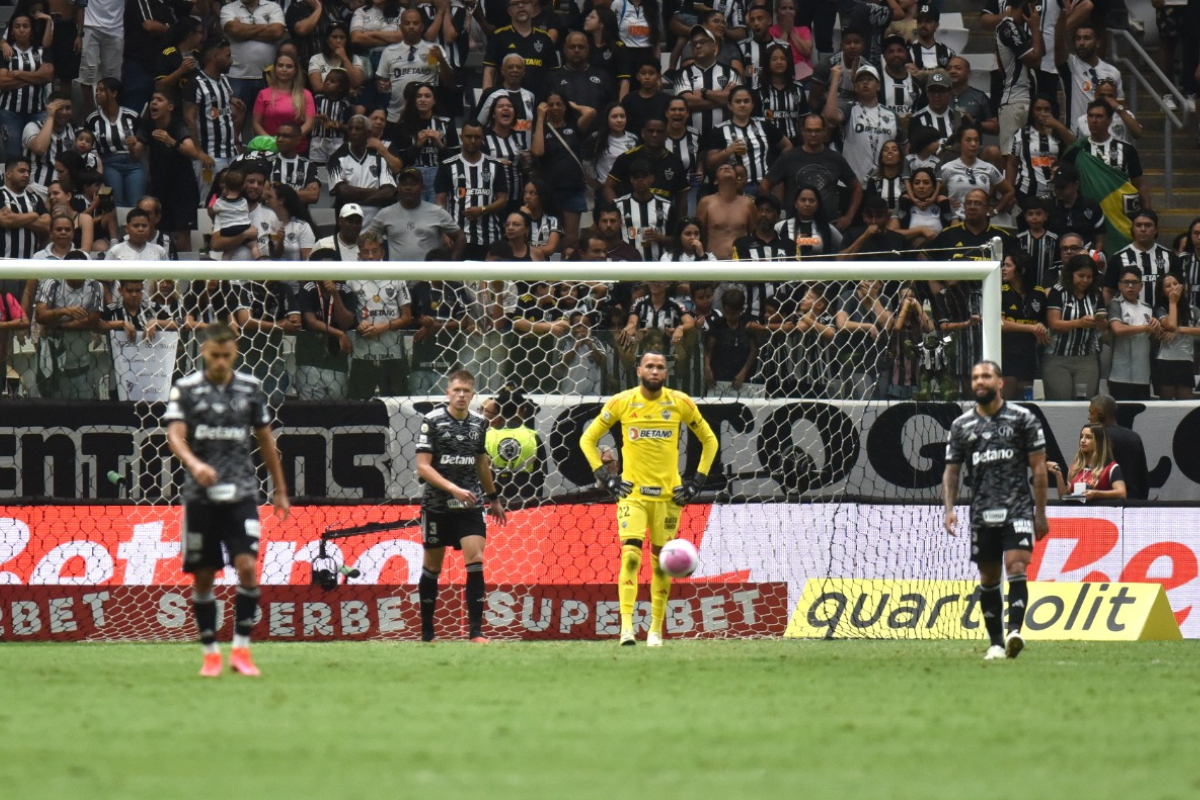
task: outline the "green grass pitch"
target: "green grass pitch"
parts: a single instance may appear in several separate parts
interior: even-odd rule
[[[981,642],[670,641],[662,650],[617,647],[614,643],[437,643],[267,644],[254,648],[262,679],[226,674],[216,681],[195,677],[201,659],[196,645],[0,644],[0,788],[14,800],[357,798],[603,798],[864,798],[971,798],[1188,798],[1200,797],[1200,642],[1103,644],[1033,642],[1017,662],[983,662]]]

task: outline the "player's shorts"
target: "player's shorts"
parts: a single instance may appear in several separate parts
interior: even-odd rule
[[[644,540],[649,529],[652,546],[661,546],[676,537],[680,519],[681,509],[672,502],[628,498],[617,501],[618,538],[621,542],[630,539]]]
[[[422,511],[421,522],[424,548],[428,550],[449,547],[462,551],[461,539],[471,536],[486,537],[487,530],[484,509],[474,509],[469,511],[439,512]]]
[[[232,565],[237,556],[247,554],[257,557],[259,549],[260,527],[257,504],[251,497],[236,502],[224,504],[194,501],[185,503],[182,530],[183,556],[183,571],[190,574],[203,569],[221,569],[227,565]]]
[[[1032,552],[1035,539],[1034,520],[1015,518],[998,525],[972,525],[971,534],[971,561],[975,563],[997,563],[1003,561],[1004,553],[1011,550],[1021,550]]]

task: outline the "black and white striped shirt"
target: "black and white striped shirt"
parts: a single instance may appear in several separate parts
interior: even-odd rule
[[[517,192],[517,187],[523,187],[522,170],[522,152],[529,149],[528,132],[513,130],[507,137],[503,137],[488,128],[481,148],[482,152],[495,159],[509,162],[501,165],[504,171],[506,185],[510,187],[510,200],[513,192]]]
[[[716,91],[724,91],[741,84],[737,73],[731,68],[715,61],[712,66],[706,69],[694,64],[678,73],[675,84],[675,94],[682,94],[693,91],[699,97],[703,90]],[[709,109],[692,112],[691,126],[700,131],[709,131],[726,121],[730,114],[723,106]]]
[[[1133,145],[1110,135],[1107,141],[1100,143],[1093,141],[1090,136],[1083,141],[1083,149],[1113,168],[1124,173],[1131,179],[1141,177],[1143,173],[1139,155],[1137,150]]]
[[[837,229],[827,225],[822,225],[814,220],[803,221],[797,218],[791,218],[778,223],[775,229],[781,239],[795,244],[797,257],[801,258],[818,255],[829,255],[839,252],[842,238]]]
[[[1166,303],[1165,298],[1158,291],[1158,284],[1167,273],[1178,270],[1180,259],[1168,248],[1156,243],[1150,250],[1143,250],[1131,243],[1117,252],[1107,266],[1105,275],[1107,286],[1112,289],[1114,298],[1120,296],[1118,282],[1126,268],[1135,267],[1141,272],[1143,281],[1140,293],[1140,300],[1153,308]]]
[[[124,107],[119,107],[116,119],[110,121],[99,108],[87,117],[85,123],[87,129],[91,131],[96,140],[96,150],[103,159],[115,154],[129,154],[125,141],[127,137],[134,135],[139,118],[136,112]]]
[[[38,250],[38,238],[36,233],[28,227],[0,229],[0,258],[17,258],[30,259]],[[6,185],[0,189],[0,208],[9,208],[16,214],[24,214],[34,212],[40,215],[47,213],[46,205],[40,197],[27,189],[19,193],[15,192]]]
[[[795,59],[789,42],[773,37],[764,43],[757,42],[752,35],[738,43],[748,84],[752,89],[757,90],[763,85],[763,76],[767,73],[769,66],[766,62],[765,53],[766,49],[772,45],[783,47],[788,56],[789,62],[788,74],[793,74]]]
[[[420,167],[436,167],[445,159],[457,154],[459,147],[457,131],[451,119],[435,115],[425,122],[422,129],[437,131],[444,146],[440,147],[430,141],[418,149],[414,146],[408,147],[404,158],[406,166],[410,165]],[[417,132],[413,131],[407,135],[399,137],[405,144],[410,145],[415,141]]]
[[[342,125],[347,123],[351,115],[351,104],[347,98],[335,98],[321,93],[313,95],[317,114]],[[312,138],[333,139],[343,138],[342,130],[318,121],[314,126],[312,132]]]
[[[31,122],[24,128],[23,143],[23,155],[30,163],[30,183],[44,188],[58,177],[54,168],[55,160],[64,152],[74,149],[77,129],[69,123],[59,132],[52,132],[48,148],[43,154],[39,155],[30,150],[29,143],[41,132],[42,122]]]
[[[906,71],[902,79],[895,79],[885,69],[880,72],[880,89],[878,95],[879,104],[891,110],[899,117],[911,116],[923,101],[923,96],[917,84],[911,74]]]
[[[774,128],[766,125],[763,120],[751,118],[745,126],[740,126],[732,120],[726,122],[711,130],[703,142],[703,151],[722,150],[732,145],[733,141],[742,140],[746,145],[746,153],[738,157],[745,166],[749,185],[756,185],[766,174],[769,166],[771,149],[781,141],[782,135]]]
[[[1041,287],[1046,289],[1058,282],[1058,276],[1054,270],[1059,254],[1059,236],[1047,230],[1040,238],[1034,238],[1027,229],[1018,233],[1016,237],[1018,245],[1031,257],[1034,263],[1034,272],[1023,277],[1026,287]]]
[[[487,206],[496,201],[501,194],[509,194],[509,189],[504,168],[495,158],[483,154],[476,162],[469,161],[461,153],[442,164],[437,175],[435,186],[437,194],[446,194],[446,208],[464,231],[468,243],[477,246],[487,246],[499,241],[502,235],[500,215],[491,212],[469,220],[465,215],[466,208]]]
[[[899,202],[906,192],[904,175],[899,174],[894,177],[888,177],[877,169],[870,174],[865,187],[867,194],[876,194],[885,200],[891,215],[896,216],[899,208]]]
[[[942,140],[948,139],[957,127],[961,115],[957,110],[948,108],[945,112],[937,113],[927,107],[914,115],[910,123],[909,130],[913,129],[919,125],[936,129]]]
[[[933,48],[927,48],[915,38],[909,46],[909,52],[911,60],[918,70],[944,69],[948,67],[949,60],[957,54],[949,47],[936,41]]]
[[[451,68],[457,70],[466,65],[469,41],[466,28],[468,12],[462,0],[451,0],[448,11],[452,26],[458,34],[454,43],[447,44],[440,29],[435,43],[439,46]],[[424,29],[428,31],[438,12],[435,2],[427,0],[414,6],[421,13]]]
[[[194,91],[191,101],[198,106],[197,121],[200,149],[215,159],[233,159],[237,154],[238,134],[234,127],[232,112],[233,93],[227,77],[222,75],[215,79],[199,70],[193,83]]]
[[[691,127],[687,127],[685,136],[679,139],[674,139],[669,135],[665,137],[664,148],[677,154],[683,163],[687,174],[692,175],[703,172],[703,162],[699,155],[700,137],[699,131]]]
[[[671,201],[653,194],[645,201],[640,200],[629,194],[616,199],[616,206],[623,220],[622,235],[626,242],[639,250],[645,261],[659,261],[664,251],[663,245],[644,240],[643,233],[646,229],[653,229],[662,235],[666,233],[671,215]]]
[[[650,329],[664,331],[678,327],[683,324],[683,317],[686,312],[677,302],[669,298],[665,299],[661,307],[655,308],[652,296],[647,295],[634,302],[630,313],[637,317],[639,330]]]
[[[780,89],[768,83],[757,89],[760,115],[782,135],[795,143],[800,132],[801,121],[809,112],[807,97],[801,84],[793,82]]]
[[[298,191],[302,190],[312,183],[319,183],[316,165],[303,156],[297,156],[291,160],[277,153],[274,157],[270,181],[284,184]]]
[[[1015,181],[1015,188],[1017,192],[1027,196],[1049,196],[1053,194],[1050,181],[1053,169],[1057,163],[1059,156],[1066,148],[1058,136],[1052,133],[1040,133],[1031,125],[1014,132],[1010,150],[1017,160],[1017,171]]]
[[[544,214],[540,218],[532,220],[531,226],[530,245],[536,247],[543,247],[548,243],[551,234],[557,233],[561,236],[564,232],[563,226],[556,215]]]
[[[1084,328],[1077,328],[1064,332],[1051,331],[1047,354],[1058,356],[1085,356],[1100,352],[1100,334],[1093,326]],[[1104,305],[1095,294],[1090,293],[1081,298],[1076,297],[1075,292],[1065,290],[1058,284],[1049,290],[1046,305],[1046,311],[1056,310],[1060,312],[1062,321],[1074,321],[1093,314]]]
[[[45,107],[45,98],[50,84],[39,86],[23,84],[19,88],[0,90],[0,109],[22,114],[40,113]],[[25,51],[13,46],[13,54],[4,65],[11,72],[37,72],[42,66],[44,62],[42,50],[38,47],[32,47]]]

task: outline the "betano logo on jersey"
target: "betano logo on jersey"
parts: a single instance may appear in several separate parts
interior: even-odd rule
[[[476,463],[476,457],[463,455],[441,455],[439,461],[439,465],[454,466],[468,466]]]
[[[229,441],[242,439],[250,434],[250,428],[246,426],[226,426],[198,424],[193,435],[198,440],[222,440]]]
[[[1010,460],[1014,458],[1015,454],[1015,450],[1010,448],[988,450],[982,453],[978,452],[972,454],[972,465],[985,464],[1005,460]]]
[[[630,441],[636,441],[640,439],[650,439],[669,440],[674,438],[675,433],[674,429],[628,427],[628,436]]]

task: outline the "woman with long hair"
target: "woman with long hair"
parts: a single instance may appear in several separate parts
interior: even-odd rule
[[[73,228],[73,247],[89,253],[93,250],[95,222],[93,216],[85,211],[78,211],[72,204],[72,195],[66,191],[61,181],[55,180],[50,183],[47,188],[47,200],[52,215],[63,213],[71,217]],[[104,240],[104,245],[96,250],[107,250],[107,240]]]
[[[883,198],[887,204],[889,213],[894,217],[898,211],[900,202],[906,191],[906,182],[903,173],[903,155],[897,142],[893,140],[886,140],[881,147],[877,165],[869,173],[864,191],[866,195],[873,193]]]
[[[599,116],[600,124],[585,146],[586,157],[595,163],[596,181],[602,186],[606,183],[608,175],[617,156],[636,146],[639,141],[638,137],[628,130],[626,110],[618,103],[609,103]]]
[[[159,53],[156,71],[155,87],[179,90],[184,88],[187,81],[193,79],[199,66],[196,54],[206,37],[206,29],[203,21],[193,16],[182,16],[168,31],[165,41],[166,47]]]
[[[950,200],[952,211],[957,220],[963,219],[963,201],[968,193],[975,189],[984,189],[991,201],[995,201],[995,209],[998,214],[1010,209],[1015,201],[1015,193],[1012,185],[996,167],[980,158],[981,132],[977,126],[965,125],[958,129],[957,140],[960,157],[941,165],[940,172],[946,193]]]
[[[1046,294],[1042,287],[1033,285],[1029,277],[1034,265],[1032,257],[1018,248],[1013,248],[1002,263],[1002,293],[1001,297],[1002,325],[1001,345],[1003,386],[1002,392],[1004,399],[1022,399],[1025,392],[1032,387],[1036,372],[1038,350],[1050,341],[1049,332],[1044,323],[1046,310]]]
[[[616,85],[620,66],[623,62],[620,55],[624,45],[620,38],[617,19],[610,7],[597,5],[585,18],[582,31],[589,37],[589,62],[591,66],[608,73]]]
[[[748,183],[743,191],[752,197],[756,195],[760,181],[766,176],[773,154],[791,149],[791,142],[762,120],[754,117],[754,94],[748,87],[738,86],[729,91],[730,118],[712,129],[701,144],[706,148],[705,165],[708,172],[715,175],[718,167],[725,163],[742,164],[746,167]]]
[[[112,189],[115,205],[121,207],[132,207],[145,195],[148,177],[142,159],[144,151],[135,134],[139,119],[138,112],[121,105],[122,84],[116,78],[102,78],[94,89],[96,108],[86,119],[86,126],[95,137],[97,150],[105,167],[103,172],[105,184]]]
[[[1159,291],[1160,301],[1153,314],[1160,321],[1164,335],[1160,339],[1157,352],[1152,364],[1151,375],[1157,397],[1167,400],[1191,400],[1194,396],[1194,361],[1196,337],[1200,337],[1200,320],[1189,299],[1190,289],[1185,283],[1183,274],[1171,272],[1162,278]]]
[[[842,234],[829,222],[828,215],[823,205],[821,192],[811,185],[803,185],[797,191],[795,202],[795,215],[778,223],[775,228],[781,239],[795,243],[798,258],[804,258],[816,255],[830,255],[838,253],[841,248]]]
[[[545,180],[539,176],[533,176],[525,183],[522,198],[523,202],[520,211],[528,216],[531,226],[531,246],[543,256],[543,260],[549,260],[551,256],[558,252],[563,232],[561,223],[553,213],[553,194]]]
[[[348,74],[350,91],[355,91],[363,85],[368,65],[367,60],[358,55],[351,55],[347,49],[349,34],[344,24],[332,24],[326,32],[321,51],[310,58],[307,67],[309,88],[315,93],[323,91],[326,77],[334,69],[340,68]]]
[[[618,37],[622,45],[620,52],[623,63],[619,67],[619,75],[632,76],[640,64],[648,57],[661,59],[660,28],[661,12],[658,0],[612,0],[610,7],[617,20]],[[618,96],[622,97],[628,92],[629,80],[624,80]]]
[[[584,134],[594,118],[595,110],[569,102],[561,92],[552,90],[538,106],[531,147],[532,156],[538,160],[542,175],[549,182],[554,194],[554,204],[561,212],[564,225],[563,249],[573,249],[578,242],[581,213],[587,210],[586,183],[580,153]]]
[[[706,236],[702,223],[696,217],[686,217],[681,219],[677,225],[671,246],[668,252],[664,253],[659,261],[672,262],[716,261],[716,255],[706,249]]]
[[[795,57],[795,71],[794,76],[797,81],[806,81],[811,77],[813,70],[812,58],[813,50],[813,35],[811,29],[805,25],[797,23],[798,0],[778,0],[776,7],[775,22],[769,30],[770,35],[789,44]]]
[[[809,113],[806,90],[795,78],[786,48],[778,44],[769,44],[763,52],[766,65],[766,79],[759,84],[757,102],[760,115],[784,137],[793,142],[799,141],[802,118]]]
[[[1127,496],[1127,489],[1121,470],[1114,457],[1110,438],[1104,425],[1090,422],[1081,429],[1077,453],[1065,476],[1061,466],[1057,462],[1047,461],[1046,466],[1048,474],[1054,477],[1059,497],[1072,497],[1088,501],[1101,500],[1124,500]]]
[[[31,122],[40,122],[45,113],[46,86],[54,80],[54,64],[44,58],[43,48],[33,42],[33,18],[27,14],[14,14],[8,24],[12,52],[0,65],[0,135],[3,139],[5,159],[22,156],[24,128]]]
[[[514,261],[545,261],[543,254],[531,246],[531,237],[532,221],[528,215],[521,211],[515,211],[508,214],[505,222],[504,233],[505,240],[512,249]]]
[[[316,107],[312,93],[306,88],[304,78],[300,73],[295,57],[282,51],[276,56],[267,87],[260,91],[254,103],[252,123],[255,135],[274,136],[282,122],[294,122],[301,127],[301,138],[298,150],[302,155],[308,152],[308,138],[315,123]]]
[[[1011,153],[1005,156],[1005,177],[1015,189],[1018,201],[1023,208],[1027,198],[1052,195],[1051,177],[1059,158],[1077,138],[1058,118],[1057,100],[1053,95],[1039,93],[1030,105],[1026,126],[1016,132],[1012,140]]]
[[[177,95],[169,90],[156,90],[151,96],[148,116],[142,119],[137,130],[137,139],[148,151],[149,177],[148,194],[160,199],[162,209],[159,229],[171,235],[178,251],[186,252],[191,249],[190,232],[196,228],[198,187],[193,162],[200,159],[201,153],[190,132],[176,114]]]
[[[1044,353],[1042,375],[1046,400],[1091,399],[1097,392],[1099,377],[1099,358],[1101,334],[1108,329],[1107,313],[1099,313],[1105,308],[1097,284],[1099,272],[1096,262],[1087,254],[1070,257],[1063,266],[1061,282],[1049,290],[1046,303],[1046,326],[1050,332],[1050,341]]]
[[[270,246],[270,257],[275,260],[294,261],[304,261],[308,259],[316,240],[313,224],[307,204],[302,202],[293,187],[277,182],[269,186],[263,194],[263,202],[273,211],[280,222],[280,227],[269,234]]]
[[[1182,282],[1188,286],[1187,291],[1194,292],[1200,282],[1200,217],[1196,217],[1188,224],[1180,254],[1180,271],[1183,277]],[[1194,293],[1191,299],[1195,299]]]
[[[877,399],[910,399],[920,388],[919,359],[916,354],[926,335],[934,331],[934,323],[923,307],[912,282],[906,282],[901,288],[896,299],[895,312],[886,326],[886,351],[876,390]]]
[[[404,90],[405,102],[397,125],[396,146],[405,150],[402,160],[406,166],[413,166],[421,172],[424,178],[423,199],[433,203],[436,198],[435,181],[439,165],[457,152],[460,146],[456,127],[450,118],[435,115],[436,96],[432,85],[422,82],[408,83]]]
[[[704,161],[700,153],[700,132],[688,124],[691,118],[686,100],[681,97],[673,97],[668,101],[665,113],[667,125],[664,147],[679,156],[690,179],[691,187],[688,196],[688,214],[694,214],[700,188],[704,178]]]
[[[943,220],[949,213],[948,201],[939,203],[936,196],[938,181],[935,171],[927,167],[918,167],[909,178],[910,192],[901,198],[898,209],[898,214],[889,220],[888,227],[906,237],[917,248],[937,236],[944,228]]]
[[[519,128],[516,107],[508,95],[500,95],[492,104],[485,129],[484,140],[481,150],[486,154],[498,160],[504,167],[506,184],[510,186],[523,186],[524,176],[529,170],[530,133]]]

